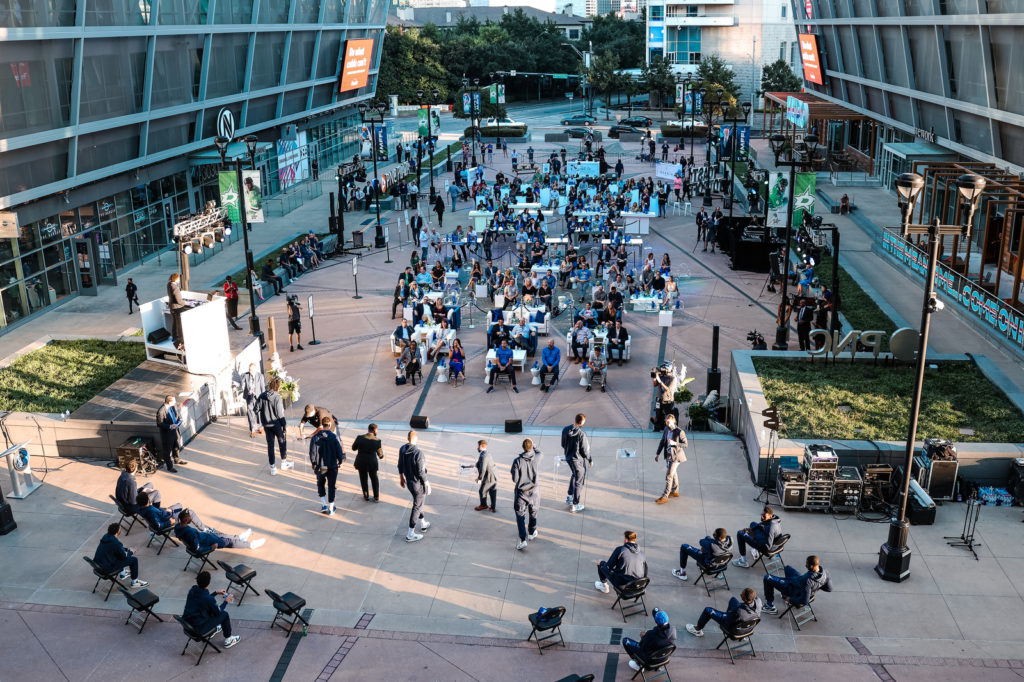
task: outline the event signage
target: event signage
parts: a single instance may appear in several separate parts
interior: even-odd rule
[[[836,358],[840,353],[849,352],[852,359],[861,349],[877,359],[882,349],[882,342],[885,338],[885,332],[876,330],[868,331],[852,330],[844,334],[838,330],[814,329],[809,334],[811,348],[807,352],[811,357],[831,355]],[[894,331],[889,338],[889,348],[895,358],[907,361],[913,359],[919,337],[918,331],[910,328],[901,328]]]
[[[249,223],[264,222],[260,173],[253,170],[242,170],[246,211],[246,218]],[[218,179],[221,201],[221,205],[225,208],[228,219],[234,223],[241,223],[239,212],[239,195],[236,171],[220,171]]]
[[[462,96],[463,100],[463,114],[470,114],[470,93],[464,92]]]
[[[387,128],[382,125],[373,128],[375,137],[374,151],[377,159],[382,160],[388,160],[388,143]]]
[[[750,134],[750,125],[743,125],[736,128],[737,137],[741,153],[737,155],[737,158],[744,158],[749,150]],[[721,154],[724,156],[731,156],[732,143],[731,138],[732,128],[728,126],[723,126],[720,130]]]
[[[817,37],[813,34],[801,33],[798,37],[803,68],[804,78],[808,81],[816,84],[823,85],[823,78],[817,41]]]
[[[993,332],[1003,336],[1019,350],[1024,351],[1024,313],[1009,306],[997,296],[939,262],[936,267],[934,284],[935,289],[951,299]],[[925,251],[908,242],[895,232],[882,231],[881,248],[902,265],[922,278],[926,277],[929,257]]]
[[[812,172],[795,173],[793,213],[793,227],[795,232],[803,225],[804,213],[814,215],[816,186],[816,174]]]
[[[785,116],[787,121],[791,123],[798,128],[802,128],[806,127],[809,119],[809,107],[807,103],[791,95],[787,97],[786,112]]]
[[[234,137],[235,125],[234,117],[232,111],[226,108],[222,108],[218,113],[217,118],[217,130],[220,137],[230,140]]]
[[[418,135],[421,137],[427,137],[429,128],[428,127],[428,123],[429,109],[421,108],[417,110],[418,128]]]
[[[339,93],[358,89],[366,86],[368,82],[371,56],[374,42],[372,39],[352,39],[345,42],[342,70],[339,82]]]
[[[789,199],[788,188],[789,179],[787,173],[778,171],[770,173],[769,179],[768,212],[767,227],[781,227],[785,226],[788,210],[788,203]]]

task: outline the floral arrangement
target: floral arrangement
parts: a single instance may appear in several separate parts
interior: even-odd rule
[[[279,378],[281,381],[281,388],[280,392],[283,399],[295,404],[300,399],[299,382],[297,378],[290,377],[280,364],[279,360],[275,360],[272,364],[269,374],[269,378]]]

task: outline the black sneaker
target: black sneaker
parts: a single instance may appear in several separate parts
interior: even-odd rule
[[[294,352],[294,350],[295,350],[293,346],[290,346],[290,352]]]
[[[301,344],[297,344],[297,348],[300,350],[304,350],[303,346]]]

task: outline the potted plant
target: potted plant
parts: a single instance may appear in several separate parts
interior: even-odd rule
[[[712,411],[700,402],[695,402],[690,405],[687,412],[690,419],[690,429],[697,431],[707,431],[709,428],[708,420],[712,417]]]

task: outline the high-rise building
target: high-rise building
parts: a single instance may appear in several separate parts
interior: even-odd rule
[[[373,95],[388,2],[380,0],[145,0],[133,4],[105,0],[11,0],[0,13],[4,37],[0,47],[0,257],[0,331],[72,295],[96,293],[97,286],[115,283],[118,272],[168,247],[176,219],[202,209],[206,201],[217,198],[216,179],[219,157],[213,145],[220,111],[233,114],[236,137],[255,134],[261,141],[257,162],[264,195],[273,195],[291,180],[279,166],[280,139],[294,156],[318,159],[321,169],[351,158],[358,151],[360,130],[354,103]],[[347,43],[365,49],[367,59],[357,80],[340,78],[342,51]]]
[[[646,61],[659,54],[668,59],[680,73],[694,73],[703,56],[718,55],[732,68],[743,99],[749,99],[752,91],[760,87],[760,71],[763,66],[782,58],[797,68],[799,52],[789,0],[649,0],[647,4],[647,30]]]

